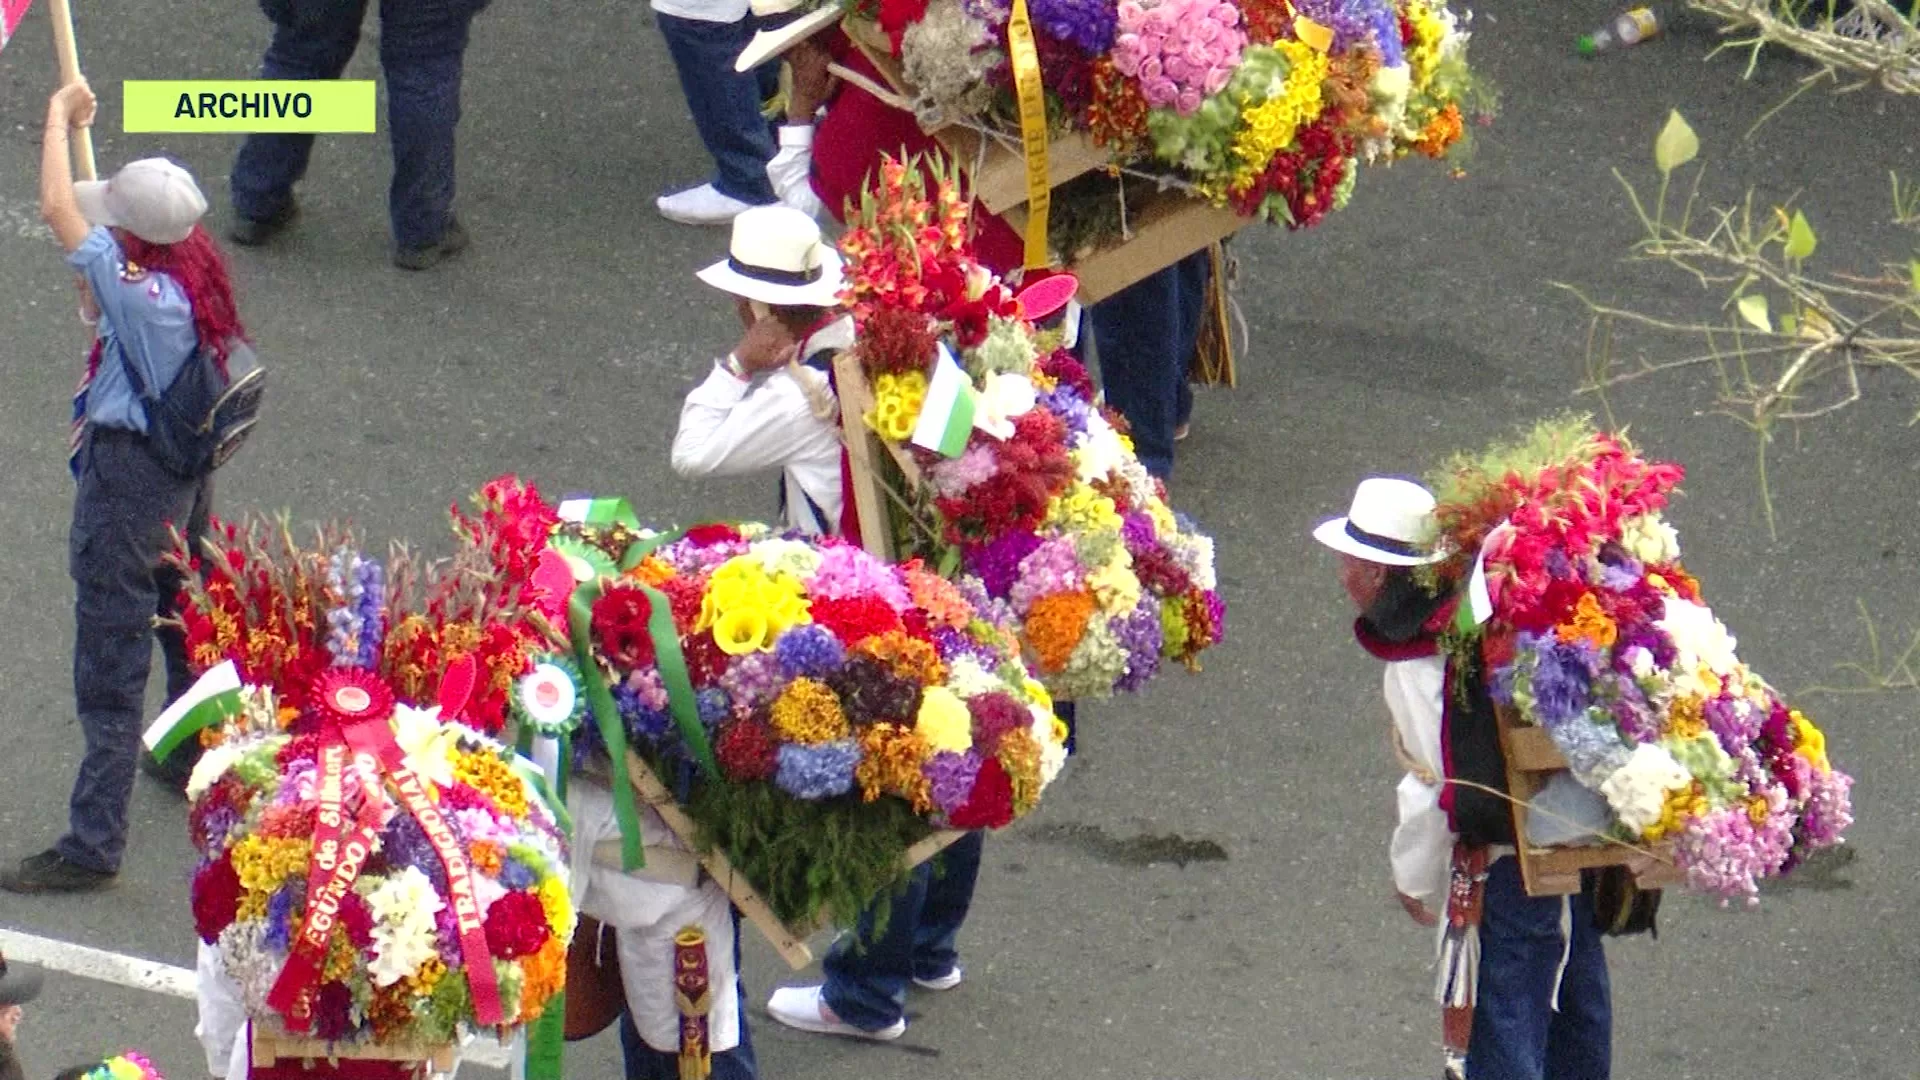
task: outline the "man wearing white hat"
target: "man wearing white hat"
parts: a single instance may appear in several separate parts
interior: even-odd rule
[[[841,533],[843,509],[842,443],[829,367],[833,354],[853,344],[852,317],[834,314],[842,284],[840,255],[823,240],[817,223],[803,212],[780,206],[752,207],[735,217],[729,256],[699,272],[700,280],[732,296],[746,331],[739,343],[686,398],[672,450],[672,466],[682,477],[735,476],[780,470],[780,501],[787,526],[815,535]]]
[[[1354,634],[1367,653],[1385,662],[1384,692],[1393,723],[1394,749],[1406,772],[1398,786],[1398,823],[1391,841],[1391,866],[1399,903],[1417,923],[1438,928],[1440,962],[1436,991],[1443,1008],[1443,1038],[1450,1080],[1607,1080],[1610,1074],[1611,1016],[1610,987],[1591,895],[1537,898],[1527,895],[1518,870],[1510,805],[1505,799],[1505,766],[1484,673],[1460,669],[1437,641],[1454,616],[1462,590],[1444,586],[1431,592],[1416,579],[1412,569],[1438,562],[1447,553],[1435,550],[1434,496],[1422,486],[1399,478],[1369,478],[1358,485],[1348,515],[1321,523],[1313,536],[1341,555],[1340,580],[1359,612]]]

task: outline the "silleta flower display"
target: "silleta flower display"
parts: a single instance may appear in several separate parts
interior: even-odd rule
[[[322,530],[314,547],[297,546],[286,528],[256,522],[219,528],[201,559],[208,580],[190,580],[182,616],[202,685],[225,689],[195,704],[170,738],[198,731],[206,750],[188,782],[190,836],[201,857],[190,889],[196,931],[216,950],[250,1017],[323,1042],[431,1051],[477,1030],[507,1031],[532,1024],[561,990],[575,917],[568,890],[566,842],[535,770],[488,734],[504,724],[508,691],[529,665],[529,648],[541,639],[501,588],[472,574],[489,548],[504,557],[512,547],[487,530],[469,534],[470,554],[452,566],[425,567],[401,552],[384,565],[365,556],[343,530]]]
[[[842,241],[849,284],[844,299],[856,316],[856,356],[873,389],[874,408],[863,421],[916,466],[919,496],[932,520],[909,542],[932,563],[950,560],[979,583],[987,598],[1018,631],[1024,655],[1053,694],[1069,699],[1143,688],[1166,660],[1190,665],[1222,636],[1224,609],[1216,588],[1213,542],[1166,504],[1164,487],[1138,461],[1118,415],[1096,404],[1092,381],[1078,361],[1026,318],[1011,292],[974,259],[965,239],[968,208],[958,186],[936,162],[924,171],[886,158],[876,190]]]
[[[576,767],[590,770],[620,761],[629,747],[676,793],[684,809],[784,921],[850,915],[899,876],[906,848],[938,829],[999,829],[1032,810],[1065,761],[1065,726],[1053,713],[1050,696],[1022,665],[1009,614],[975,579],[945,580],[918,562],[892,566],[843,540],[777,533],[762,524],[707,525],[677,533],[644,533],[624,508],[607,516],[562,504],[569,519],[554,534],[553,547],[576,572],[556,579],[540,576],[544,602],[571,609],[579,692],[597,705],[571,737]]]
[[[1252,219],[1302,228],[1347,205],[1361,165],[1417,155],[1445,159],[1464,136],[1469,118],[1491,116],[1492,95],[1467,66],[1467,20],[1435,0],[1032,0],[1027,6],[1048,125],[1054,132],[1082,132],[1110,151],[1115,165],[1184,186],[1195,195]],[[855,35],[897,60],[921,113],[1010,135],[1020,127],[1010,34],[1012,5],[994,0],[862,0],[852,6]]]
[[[1551,735],[1578,781],[1607,798],[1617,837],[1638,842],[1668,841],[1690,888],[1723,898],[1757,902],[1758,880],[1790,871],[1806,854],[1837,844],[1851,820],[1849,776],[1831,765],[1821,729],[1738,659],[1735,639],[1707,606],[1700,586],[1681,566],[1678,538],[1661,514],[1684,474],[1679,466],[1646,460],[1620,437],[1596,432],[1584,419],[1545,423],[1519,442],[1453,463],[1437,481],[1439,523],[1453,555],[1447,573],[1463,575],[1478,553],[1492,607],[1492,621],[1462,642],[1483,663],[1494,698]]]

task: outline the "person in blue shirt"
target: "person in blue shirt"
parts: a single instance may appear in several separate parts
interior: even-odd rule
[[[170,386],[190,356],[203,346],[224,362],[231,343],[245,338],[222,257],[200,222],[208,204],[191,175],[169,160],[154,158],[131,162],[108,181],[73,182],[69,141],[71,128],[91,125],[96,99],[83,80],[58,90],[50,102],[43,144],[41,211],[79,278],[81,316],[96,326],[96,336],[75,402],[70,458],[76,490],[69,546],[70,573],[76,585],[75,693],[86,748],[70,797],[68,831],[50,848],[0,873],[0,887],[13,892],[79,892],[104,888],[116,879],[126,844],[128,805],[140,760],[143,705],[156,634],[155,617],[171,617],[182,580],[164,561],[176,526],[196,548],[208,525],[212,495],[209,477],[179,477],[162,466],[147,446],[147,412],[127,373],[131,366],[155,394]],[[171,700],[192,685],[184,642],[177,627],[159,630]],[[191,760],[170,762],[174,778],[182,782]]]

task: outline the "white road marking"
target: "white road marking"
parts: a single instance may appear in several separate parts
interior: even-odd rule
[[[12,960],[37,965],[69,975],[145,991],[159,993],[191,1001],[196,997],[196,973],[192,970],[0,927],[0,952]],[[487,1068],[505,1070],[511,1062],[510,1050],[491,1038],[474,1039],[462,1055],[463,1062]]]

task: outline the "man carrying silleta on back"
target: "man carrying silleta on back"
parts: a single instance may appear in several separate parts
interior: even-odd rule
[[[1611,1043],[1610,986],[1591,887],[1572,897],[1531,897],[1524,886],[1516,855],[1510,804],[1496,792],[1505,790],[1505,765],[1486,682],[1449,659],[1437,640],[1455,614],[1457,591],[1427,592],[1413,570],[1443,558],[1432,550],[1434,497],[1423,487],[1407,480],[1373,477],[1360,483],[1347,516],[1323,523],[1313,535],[1341,555],[1340,580],[1359,611],[1354,631],[1362,648],[1385,663],[1384,687],[1397,754],[1408,771],[1398,786],[1398,823],[1391,844],[1392,869],[1400,903],[1417,923],[1440,927],[1440,985],[1450,1080],[1609,1080]]]

